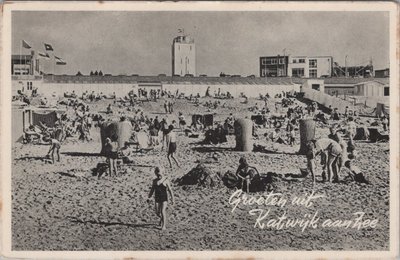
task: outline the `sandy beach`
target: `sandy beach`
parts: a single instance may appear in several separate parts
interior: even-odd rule
[[[239,206],[233,213],[229,198],[236,191],[225,187],[220,180],[215,187],[205,187],[194,185],[178,186],[176,180],[210,157],[218,158],[211,163],[205,163],[214,173],[222,175],[228,170],[235,171],[240,157],[245,155],[250,165],[255,165],[262,175],[272,171],[278,175],[270,185],[274,192],[283,194],[289,198],[310,194],[313,188],[309,177],[302,181],[295,181],[285,178],[285,174],[300,174],[300,168],[306,168],[306,156],[296,154],[299,148],[299,131],[296,132],[296,145],[292,147],[284,144],[276,144],[268,152],[241,153],[232,150],[235,145],[234,136],[228,136],[228,142],[220,145],[204,145],[198,144],[204,137],[190,138],[182,132],[177,132],[177,156],[182,168],[169,168],[166,153],[159,147],[145,154],[138,154],[134,158],[134,165],[127,167],[123,175],[114,177],[104,176],[100,179],[92,175],[92,169],[106,158],[99,155],[101,148],[99,128],[92,127],[91,132],[92,142],[81,142],[75,137],[66,139],[61,148],[61,162],[47,163],[44,158],[50,146],[16,143],[12,146],[12,250],[19,250],[389,250],[389,143],[370,143],[364,140],[356,142],[359,153],[356,163],[371,184],[363,184],[344,180],[346,175],[342,170],[339,183],[322,183],[319,168],[314,193],[325,196],[319,199],[309,208],[288,205],[284,208],[271,207],[269,218],[278,217],[285,211],[288,217],[299,217],[317,212],[320,219],[355,219],[354,212],[365,212],[364,218],[379,220],[376,228],[306,228],[303,233],[299,227],[278,229],[255,227],[256,216],[249,215],[249,210],[258,208],[266,210],[267,206]],[[158,219],[154,212],[154,199],[147,198],[154,177],[153,170],[154,165],[165,166],[167,176],[172,180],[172,186],[175,196],[175,205],[169,205],[167,229],[163,231],[157,228]],[[215,116],[215,121],[223,121],[231,112],[237,117],[252,116],[248,108],[261,100],[249,99],[249,104],[241,104],[239,99],[226,100],[226,107],[211,111]],[[176,119],[180,110],[190,123],[192,113],[208,113],[206,107],[194,105],[184,100],[177,100],[174,114],[168,116],[169,120]],[[141,107],[149,117],[165,117],[162,99],[157,102],[145,102]],[[91,112],[104,111],[110,100],[89,103]],[[272,147],[270,143],[261,134],[254,144]],[[317,127],[316,138],[328,135],[330,129]],[[125,108],[115,106],[114,111],[122,111],[129,116]],[[260,129],[262,134],[273,129]],[[271,108],[276,100],[272,99]]]

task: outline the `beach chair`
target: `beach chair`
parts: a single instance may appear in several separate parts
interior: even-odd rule
[[[383,135],[379,132],[377,128],[368,128],[369,131],[370,141],[374,143],[377,142],[388,142],[389,140],[389,135]]]

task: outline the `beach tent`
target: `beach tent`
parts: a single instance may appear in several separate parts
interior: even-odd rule
[[[112,142],[117,142],[119,147],[120,148],[124,146],[126,141],[127,142],[128,142],[131,136],[132,132],[132,127],[130,123],[131,122],[125,121],[120,122],[112,121],[110,122],[106,122],[101,124],[100,127],[100,132],[102,145],[101,154],[105,154],[104,148],[106,141],[107,138],[110,138]]]
[[[57,120],[57,113],[54,111],[47,113],[42,113],[33,111],[32,114],[32,124],[35,125],[39,125],[40,122],[44,123],[46,126],[50,127],[54,127],[55,124]]]
[[[203,127],[213,126],[214,121],[213,114],[196,114],[192,115],[192,124],[198,120],[199,118],[200,120],[200,122],[205,126]]]
[[[264,124],[263,117],[262,115],[252,115],[251,118],[252,121],[256,121],[254,122],[258,125],[262,125]]]
[[[149,138],[147,133],[146,132],[140,131],[141,132],[137,132],[137,139],[139,146],[141,149],[145,149],[148,148],[149,144]]]
[[[375,109],[376,117],[382,117],[384,115],[388,116],[389,114],[389,106],[382,103],[377,103],[376,110]]]

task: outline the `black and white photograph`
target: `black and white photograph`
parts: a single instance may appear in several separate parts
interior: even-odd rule
[[[4,218],[3,248],[7,253],[41,252],[73,252],[92,251],[154,252],[146,258],[162,258],[175,251],[199,252],[248,251],[264,253],[257,258],[268,258],[269,252],[298,251],[291,257],[300,257],[302,252],[337,252],[336,257],[348,251],[364,252],[366,256],[398,256],[398,163],[398,64],[397,5],[389,2],[356,8],[350,3],[317,8],[295,8],[290,4],[280,6],[258,3],[257,9],[246,3],[207,4],[203,3],[156,3],[144,5],[132,3],[116,8],[108,3],[89,3],[92,8],[59,4],[5,5],[2,59],[2,152],[3,208],[10,215]]]

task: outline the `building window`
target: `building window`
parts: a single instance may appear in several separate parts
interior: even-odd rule
[[[309,72],[309,77],[312,78],[317,78],[317,70],[315,69],[310,69]]]
[[[261,76],[264,77],[266,76],[266,69],[262,69],[261,72]]]
[[[299,59],[299,63],[305,63],[305,59]]]
[[[192,46],[190,46],[190,52],[192,50]]]
[[[304,75],[304,68],[293,68],[292,71],[292,76],[295,77],[303,77]]]
[[[266,59],[265,62],[265,64],[270,65],[268,64],[272,64],[272,60],[270,59]]]
[[[271,64],[277,64],[277,60],[275,59],[271,59]]]
[[[279,59],[279,64],[284,64],[284,59],[282,58]]]
[[[262,59],[261,62],[262,65],[266,65],[266,60],[264,59]]]
[[[390,91],[389,88],[390,87],[384,87],[384,96],[389,96]]]
[[[297,63],[297,59],[293,59],[292,61],[293,63]]]
[[[319,91],[320,89],[320,84],[312,84],[312,89],[317,90]]]
[[[309,62],[309,67],[312,68],[317,68],[317,60],[315,59],[310,59]]]

